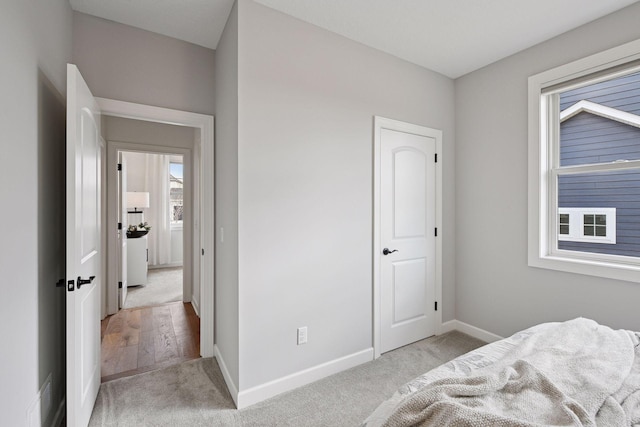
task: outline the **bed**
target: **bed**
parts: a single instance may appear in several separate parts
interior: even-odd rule
[[[403,386],[389,399],[381,404],[363,423],[363,427],[440,426],[511,426],[515,427],[544,426],[640,426],[640,333],[623,330],[614,330],[588,319],[579,318],[570,321],[541,324],[517,333],[510,337],[487,345],[457,358],[416,378]]]

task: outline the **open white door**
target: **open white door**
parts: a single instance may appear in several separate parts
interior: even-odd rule
[[[68,63],[67,70],[67,141],[66,192],[66,272],[67,284],[66,315],[67,425],[71,427],[88,425],[100,385],[100,307],[102,274],[101,267],[101,230],[100,211],[101,166],[100,143],[100,112],[98,106],[76,66]]]
[[[435,334],[436,330],[436,166],[435,153],[439,131],[408,124],[389,122],[389,126],[379,129],[379,174],[380,190],[379,201],[380,223],[377,259],[379,267],[380,293],[380,350],[383,353]]]
[[[126,231],[128,226],[127,207],[127,186],[126,163],[122,152],[118,152],[118,217],[118,247],[119,251],[118,256],[119,307],[124,308],[127,292],[127,238]]]

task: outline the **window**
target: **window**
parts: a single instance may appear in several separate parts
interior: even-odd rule
[[[616,208],[565,208],[559,207],[559,227],[558,244],[559,248],[569,249],[572,247],[562,242],[586,242],[600,244],[616,244]],[[573,247],[579,249],[579,245]]]
[[[640,40],[542,73],[529,78],[529,265],[533,266],[640,282],[640,176]]]
[[[588,215],[583,215],[583,227],[584,231],[583,233],[583,237],[606,237],[606,215],[600,215],[590,214]]]
[[[559,216],[559,229],[560,239],[561,237],[566,235],[566,236],[570,235],[570,215],[567,213],[562,213],[562,211],[559,212],[561,212]]]
[[[606,236],[606,215],[599,215],[589,214],[587,215],[583,215],[583,230],[582,237],[601,236]],[[599,220],[596,223],[596,217]],[[604,233],[599,231],[604,230]]]
[[[184,213],[183,194],[183,164],[171,162],[170,165],[170,176],[169,174],[170,184],[169,211],[171,226],[174,228],[182,226]]]

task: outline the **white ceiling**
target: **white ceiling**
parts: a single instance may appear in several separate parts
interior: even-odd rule
[[[257,2],[403,59],[455,78],[634,3],[639,0],[362,0],[254,0]],[[82,12],[180,39],[210,48],[215,49],[234,0],[70,0],[73,9]]]

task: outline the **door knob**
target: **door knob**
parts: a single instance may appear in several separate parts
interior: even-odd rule
[[[77,288],[80,289],[82,285],[90,284],[95,278],[95,276],[90,276],[89,279],[83,279],[79,276],[78,275],[77,282]]]
[[[385,256],[398,251],[397,249],[391,250],[387,249],[389,248],[384,248],[382,252]]]

